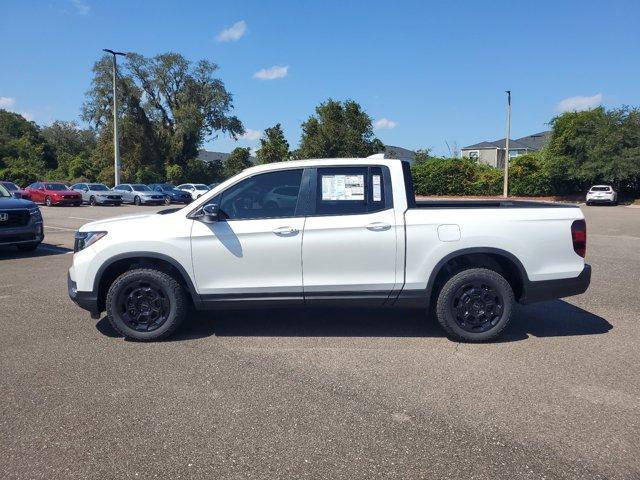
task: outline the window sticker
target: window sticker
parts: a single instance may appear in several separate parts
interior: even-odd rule
[[[322,200],[331,201],[339,200],[364,201],[364,175],[322,175]]]
[[[382,200],[381,197],[381,176],[379,175],[373,175],[372,181],[373,191],[373,200],[374,202],[378,202]]]

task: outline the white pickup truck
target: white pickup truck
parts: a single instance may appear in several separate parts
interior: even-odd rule
[[[409,165],[398,160],[371,158],[363,159],[329,159],[283,162],[250,168],[223,183],[186,207],[87,223],[76,234],[73,263],[68,276],[69,296],[96,319],[105,309],[112,326],[127,338],[152,341],[172,335],[184,320],[190,308],[203,309],[329,305],[431,309],[450,338],[482,342],[495,338],[507,327],[516,301],[525,303],[580,294],[589,287],[591,268],[585,263],[586,223],[578,206],[536,202],[510,201],[415,201]]]

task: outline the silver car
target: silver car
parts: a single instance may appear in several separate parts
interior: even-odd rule
[[[119,206],[123,203],[122,195],[114,192],[105,185],[98,183],[79,183],[72,186],[71,189],[80,193],[83,201],[93,206],[98,205],[112,205]]]
[[[160,194],[151,190],[147,185],[141,184],[121,184],[114,187],[113,190],[122,195],[123,202],[128,203],[132,203],[136,205],[146,204],[159,205],[164,203],[164,195]]]

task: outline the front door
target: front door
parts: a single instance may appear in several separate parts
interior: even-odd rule
[[[361,300],[381,305],[401,279],[396,277],[396,228],[396,224],[388,168],[379,166],[355,166],[346,167],[318,168],[314,187],[315,206],[312,213],[306,218],[303,241],[303,270],[305,302],[332,300]]]
[[[287,300],[293,303],[302,303],[302,261],[301,256],[302,236],[305,219],[297,205],[297,201],[275,199],[271,193],[274,189],[286,187],[299,197],[303,169],[290,169],[258,174],[244,179],[226,189],[210,201],[219,205],[219,221],[207,224],[196,220],[193,224],[191,236],[193,267],[198,291],[205,302],[255,300]]]

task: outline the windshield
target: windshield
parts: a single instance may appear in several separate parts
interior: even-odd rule
[[[194,187],[198,190],[209,190],[209,187],[203,184],[194,184]]]
[[[89,184],[88,186],[90,190],[97,191],[109,191],[109,189],[106,185],[102,184]]]
[[[8,191],[3,185],[4,184],[0,184],[0,197],[11,197],[11,195]]]
[[[45,184],[44,185],[46,190],[59,191],[64,191],[68,190],[68,189],[65,185],[56,183],[47,183]]]
[[[2,182],[0,185],[5,187],[7,191],[16,191],[20,189],[14,183],[10,182]]]
[[[141,184],[136,184],[132,185],[133,190],[138,191],[151,191],[151,190],[148,186]]]
[[[609,187],[605,186],[595,186],[591,188],[591,191],[609,191],[610,189]]]

